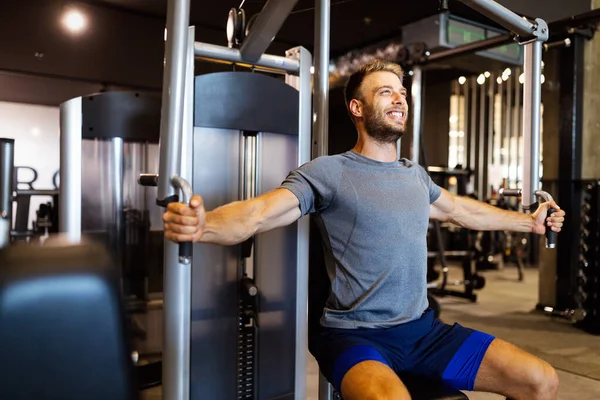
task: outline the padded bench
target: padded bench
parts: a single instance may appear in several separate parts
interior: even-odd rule
[[[0,399],[23,400],[48,400],[52,399],[71,400],[131,400],[139,398],[135,383],[135,370],[128,345],[123,307],[120,301],[118,280],[108,256],[101,248],[87,245],[62,247],[16,245],[0,250],[0,350],[4,372],[0,392]]]

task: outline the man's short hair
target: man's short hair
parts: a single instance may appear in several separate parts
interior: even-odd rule
[[[350,76],[344,88],[344,95],[346,107],[352,120],[355,120],[351,112],[350,113],[349,105],[352,99],[362,100],[362,94],[360,91],[360,87],[366,76],[375,72],[384,71],[392,72],[398,76],[401,82],[403,81],[404,72],[401,66],[392,62],[381,60],[375,60],[361,66],[359,69]]]

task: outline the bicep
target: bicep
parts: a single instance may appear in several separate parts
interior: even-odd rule
[[[273,229],[289,225],[299,219],[301,216],[300,204],[297,197],[289,190],[284,188],[277,188],[254,199],[257,204],[257,229],[256,233],[264,232]]]
[[[433,219],[443,221],[447,221],[455,208],[455,199],[453,195],[445,189],[442,189],[441,193],[437,200],[430,205],[430,218]]]

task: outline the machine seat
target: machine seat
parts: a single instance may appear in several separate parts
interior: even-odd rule
[[[101,248],[89,245],[57,247],[17,245],[0,251],[0,310],[0,352],[5,371],[0,388],[0,399],[121,400],[138,399],[134,381],[134,367],[126,337],[123,310],[119,294],[116,272],[107,254]]]

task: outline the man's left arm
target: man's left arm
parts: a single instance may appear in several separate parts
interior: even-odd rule
[[[459,226],[478,231],[500,230],[522,232],[532,232],[544,235],[546,226],[550,226],[553,231],[560,232],[564,221],[565,212],[553,201],[541,203],[536,211],[530,214],[501,209],[480,201],[471,198],[453,195],[444,188],[437,200],[430,205],[430,218],[438,220],[451,222]],[[551,207],[555,210],[549,217],[547,213]]]

